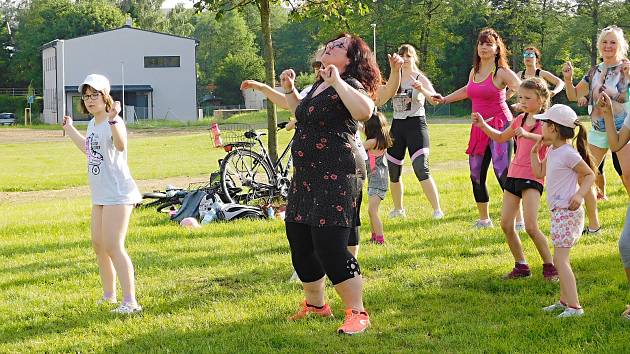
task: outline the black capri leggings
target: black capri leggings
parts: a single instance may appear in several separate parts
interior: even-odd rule
[[[424,181],[430,177],[429,170],[429,133],[425,116],[419,116],[417,117],[408,117],[404,119],[394,119],[390,131],[393,142],[393,146],[387,149],[386,157],[388,161],[388,168],[390,181],[395,183],[399,182],[402,170],[403,161],[405,156],[406,149],[411,157],[413,169],[419,181]]]
[[[320,279],[326,274],[334,285],[360,275],[360,268],[358,262],[347,249],[349,235],[352,229],[348,227],[329,226],[325,227],[316,227],[305,224],[290,222],[286,222],[285,227],[290,247],[293,266],[302,282],[312,282]]]
[[[619,176],[622,176],[622,172],[618,157],[616,152],[612,152],[612,156],[613,164],[615,170]],[[604,157],[598,168],[599,173],[602,175],[604,174],[604,167],[606,159],[606,155]]]

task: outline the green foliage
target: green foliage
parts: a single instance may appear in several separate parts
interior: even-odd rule
[[[24,109],[29,107],[26,96],[14,96],[0,95],[0,113],[4,112],[15,113],[17,119],[17,123],[22,124],[24,123]],[[43,97],[36,97],[31,107],[31,116],[34,123],[36,122],[43,109]]]
[[[300,90],[304,89],[307,86],[312,85],[315,81],[315,77],[316,79],[315,73],[311,72],[303,72],[299,74],[298,74],[295,79],[295,86]]]
[[[120,10],[106,0],[96,0],[82,1],[75,3],[69,0],[35,0],[30,2],[30,6],[18,15],[19,29],[15,36],[16,46],[16,52],[11,61],[11,71],[15,84],[25,87],[32,81],[35,87],[42,88],[42,69],[41,46],[55,39],[66,39],[120,27],[124,22],[124,17]]]
[[[133,18],[135,26],[143,29],[161,32],[165,31],[170,27],[168,21],[161,9],[161,6],[164,0],[124,0],[119,3],[119,6],[122,12],[127,14]]]
[[[264,80],[265,75],[264,70],[264,63],[261,57],[254,53],[247,52],[236,54],[228,54],[219,64],[216,70],[215,79],[218,89],[217,91],[224,100],[224,104],[240,104],[243,100],[242,94],[240,88],[240,84],[243,80],[250,79],[260,81]]]

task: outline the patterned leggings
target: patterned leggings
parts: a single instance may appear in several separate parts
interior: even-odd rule
[[[489,196],[486,185],[486,179],[490,161],[492,162],[495,175],[502,189],[507,177],[508,167],[511,160],[512,146],[512,140],[502,143],[497,143],[491,140],[483,155],[469,155],[470,178],[472,183],[474,198],[477,203],[485,203],[489,202]]]

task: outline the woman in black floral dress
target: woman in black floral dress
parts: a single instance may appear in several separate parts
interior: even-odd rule
[[[365,174],[365,166],[353,140],[357,127],[356,121],[368,120],[374,109],[373,95],[381,83],[381,75],[370,49],[361,38],[344,34],[327,44],[321,60],[324,66],[320,71],[321,79],[315,83],[308,95],[300,101],[294,86],[295,73],[291,70],[283,71],[281,78],[287,101],[298,120],[292,148],[294,171],[285,218],[287,236],[291,249],[293,265],[303,283],[306,298],[299,311],[289,319],[296,320],[311,314],[327,317],[333,314],[324,300],[325,275],[329,278],[346,306],[346,318],[338,333],[353,334],[363,332],[369,325],[369,317],[363,306],[362,295],[362,279],[358,262],[347,249],[348,237],[355,222],[358,198]]]

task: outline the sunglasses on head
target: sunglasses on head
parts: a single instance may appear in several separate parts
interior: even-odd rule
[[[526,58],[535,58],[537,57],[536,53],[532,52],[523,52],[523,57]]]

